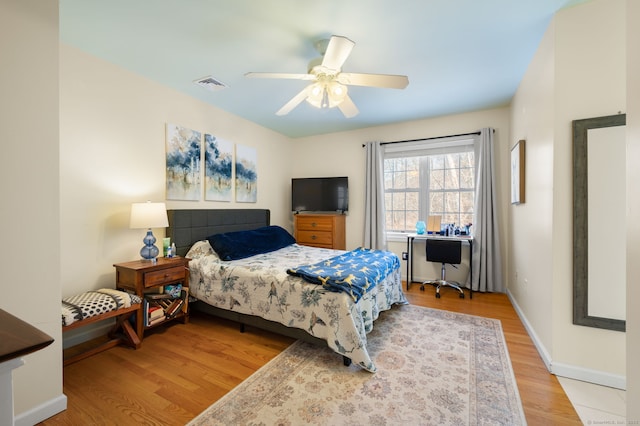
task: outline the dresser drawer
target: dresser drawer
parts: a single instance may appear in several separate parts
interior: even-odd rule
[[[302,230],[298,232],[298,238],[297,243],[305,245],[323,245],[332,246],[333,242],[333,235],[331,232],[313,231],[308,231]]]
[[[168,283],[184,279],[186,270],[184,266],[179,266],[146,273],[144,275],[144,287],[151,287],[161,285],[164,283]]]
[[[297,220],[297,226],[299,230],[303,231],[322,231],[333,232],[333,221],[331,217],[299,217]]]

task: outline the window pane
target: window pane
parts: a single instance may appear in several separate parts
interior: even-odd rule
[[[419,171],[420,170],[417,169],[413,170],[407,172],[406,180],[407,178],[406,186],[407,188],[418,189],[419,189],[420,185],[420,176]]]
[[[443,156],[431,156],[430,159],[430,166],[432,170],[443,169],[444,167],[444,160]]]
[[[384,196],[385,202],[385,211],[388,212],[392,211],[393,210],[392,207],[393,206],[392,201],[393,194],[391,193],[385,193],[385,198]]]
[[[415,226],[418,220],[418,216],[419,216],[417,211],[407,211],[406,218],[406,222],[405,229],[402,230],[406,231],[415,232],[416,226]]]
[[[454,224],[458,225],[458,221],[459,215],[455,213],[447,213],[443,215],[442,222],[443,223],[450,224]]]
[[[387,231],[394,231],[392,218],[394,217],[392,215],[388,210],[385,214],[385,227]]]
[[[403,189],[406,187],[405,182],[406,173],[402,171],[400,172],[394,172],[393,175],[393,184],[392,188],[395,189]]]
[[[473,188],[474,186],[474,182],[473,169],[467,168],[462,168],[464,169],[460,169],[460,188]]]
[[[384,183],[385,189],[392,188],[393,188],[393,173],[389,172],[385,172],[384,175]]]
[[[412,210],[417,212],[419,209],[419,193],[417,192],[410,192],[406,193],[406,207],[405,205],[406,210]]]
[[[458,214],[459,210],[459,192],[448,192],[444,194],[445,204],[445,213],[454,213]]]
[[[450,190],[452,189],[456,189],[460,188],[459,179],[459,169],[446,169],[445,172],[445,182],[444,189]]]
[[[406,170],[409,171],[415,170],[415,171],[419,170],[419,165],[420,159],[421,158],[417,157],[406,158]]]
[[[460,152],[458,153],[442,154],[430,156],[398,158],[384,161],[384,171],[386,219],[387,231],[406,232],[415,232],[415,225],[418,220],[426,220],[427,215],[440,215],[443,223],[454,223],[459,226],[472,222],[474,205],[474,152]]]
[[[441,214],[445,212],[444,205],[444,193],[440,192],[429,192],[429,215]]]
[[[440,169],[438,170],[431,170],[429,174],[430,177],[429,182],[429,190],[441,190],[444,188],[445,174],[445,169]]]
[[[474,200],[474,193],[471,191],[460,191],[460,213],[466,213],[473,214]]]
[[[473,162],[474,156],[473,152],[467,152],[463,153],[460,153],[460,167],[465,168],[471,168],[475,167]]]
[[[405,201],[405,195],[404,191],[399,193],[393,193],[392,196],[392,210],[397,210],[404,211],[406,206]]]
[[[450,169],[455,168],[459,168],[459,154],[451,154],[443,156],[445,161],[445,168]]]
[[[403,230],[404,224],[404,211],[400,212],[394,212],[393,214],[392,230]]]

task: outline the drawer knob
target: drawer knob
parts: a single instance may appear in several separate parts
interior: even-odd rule
[[[317,225],[317,223],[316,222],[312,222],[311,226],[312,224],[312,227],[316,227]]]
[[[312,235],[311,239],[314,240],[318,239],[317,238],[316,235]]]

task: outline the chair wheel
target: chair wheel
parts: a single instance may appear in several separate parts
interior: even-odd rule
[[[437,293],[435,294],[436,298],[440,298],[441,297],[439,293]]]

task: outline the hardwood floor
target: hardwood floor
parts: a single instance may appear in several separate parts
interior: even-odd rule
[[[177,323],[157,328],[146,335],[141,349],[135,350],[124,347],[117,347],[78,362],[64,368],[64,392],[68,399],[68,409],[40,424],[43,425],[184,425],[292,343],[292,339],[248,327],[245,333],[240,334],[238,324],[194,312],[188,325]],[[434,289],[430,287],[421,292],[418,285],[413,285],[406,295],[412,304],[498,319],[501,321],[527,421],[531,425],[578,425],[582,423],[555,376],[549,374],[506,295],[475,293],[473,299],[461,299],[451,290],[444,289],[441,299],[434,298]]]

